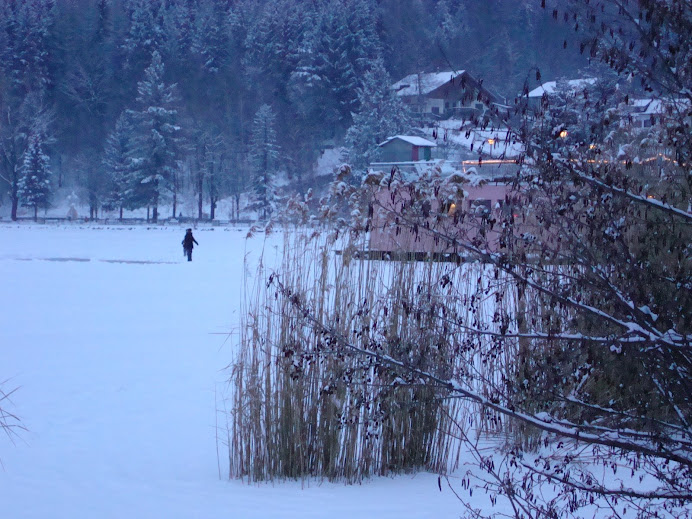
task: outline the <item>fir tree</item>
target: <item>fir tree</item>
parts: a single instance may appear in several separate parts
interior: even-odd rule
[[[409,129],[411,124],[408,112],[401,100],[388,88],[391,83],[382,60],[378,60],[370,71],[366,73],[363,79],[363,86],[359,90],[359,96],[360,109],[353,117],[353,124],[346,133],[349,160],[354,167],[362,170],[377,157],[378,145],[388,137],[401,133]]]
[[[132,176],[133,126],[129,112],[124,112],[118,119],[114,130],[108,137],[104,153],[103,164],[105,173],[108,178],[108,185],[104,202],[104,208],[108,210],[119,209],[119,219],[123,219],[123,209],[130,206],[133,196]]]
[[[144,68],[147,58],[155,51],[161,48],[164,40],[164,36],[161,24],[162,20],[159,16],[159,12],[162,8],[160,0],[129,0],[126,5],[130,18],[129,32],[125,39],[123,46],[126,54],[127,64],[137,74]]]
[[[2,61],[1,67],[5,70],[10,79],[15,93],[22,94],[37,90],[43,89],[53,84],[51,69],[56,65],[51,62],[50,41],[54,22],[54,3],[47,0],[37,0],[33,2],[10,2],[2,14],[6,18],[4,22],[7,37],[5,50],[1,51]]]
[[[279,152],[275,127],[275,115],[271,107],[265,104],[259,108],[254,118],[250,146],[250,156],[254,174],[253,187],[257,199],[258,207],[263,219],[266,219],[271,212],[272,191],[271,182],[277,168]]]
[[[49,118],[45,102],[45,89],[53,83],[50,69],[47,39],[52,29],[54,7],[49,1],[37,1],[30,4],[22,2],[7,2],[0,5],[0,113],[2,118],[0,124],[0,180],[7,186],[11,204],[11,219],[16,220],[20,202],[19,187],[22,176],[23,158],[27,148],[29,135],[46,135]]]
[[[193,50],[201,59],[202,69],[215,75],[222,68],[228,56],[229,31],[228,26],[228,15],[226,2],[218,0],[209,0],[197,17],[198,26],[193,44]]]
[[[172,179],[178,166],[179,145],[181,128],[176,124],[177,118],[175,85],[166,85],[163,80],[164,66],[158,51],[153,51],[151,64],[145,71],[145,77],[138,85],[138,94],[137,101],[141,109],[133,113],[137,126],[137,134],[132,163],[136,178],[144,189],[143,197],[138,200],[143,205],[151,205],[153,210],[153,219],[155,223],[158,219],[158,207],[164,193],[170,189]]]
[[[24,207],[30,207],[34,209],[34,220],[37,221],[38,211],[39,207],[44,208],[48,207],[51,192],[49,159],[45,154],[43,150],[43,138],[39,135],[33,135],[29,140],[28,146],[24,156],[22,167],[22,176],[19,182],[18,193]]]

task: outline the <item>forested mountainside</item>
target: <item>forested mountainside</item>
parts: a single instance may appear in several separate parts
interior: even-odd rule
[[[249,173],[258,160],[273,159],[275,166],[308,185],[311,166],[322,148],[340,145],[362,106],[364,89],[370,97],[386,90],[391,83],[412,72],[467,69],[495,92],[511,100],[530,77],[535,85],[537,66],[545,79],[575,75],[586,62],[565,37],[566,28],[536,1],[496,0],[490,3],[461,0],[2,0],[0,4],[0,105],[3,120],[0,142],[3,205],[16,195],[19,174],[31,136],[37,134],[53,175],[53,186],[74,187],[96,207],[108,202],[108,178],[115,173],[118,153],[126,157],[129,148],[145,145],[125,142],[129,126],[166,124],[171,137],[150,145],[151,160],[165,160],[189,173],[199,172],[197,183],[213,198],[247,190]],[[252,148],[259,144],[252,138],[258,112],[270,116],[275,137],[269,157]],[[147,79],[161,82],[163,100],[141,92],[155,53],[159,55],[158,76]],[[154,107],[166,112],[168,116],[142,122]]]

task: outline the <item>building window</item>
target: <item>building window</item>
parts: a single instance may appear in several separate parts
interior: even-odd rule
[[[431,108],[431,112],[434,114],[438,114],[440,113],[439,108],[438,106],[434,106]]]
[[[452,202],[446,202],[441,205],[440,209],[440,213],[442,214],[446,214],[450,216],[454,215],[457,211],[457,207],[456,203]]]

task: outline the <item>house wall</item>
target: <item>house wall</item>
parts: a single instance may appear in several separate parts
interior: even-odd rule
[[[407,162],[431,159],[431,148],[427,146],[415,146],[407,142],[400,139],[395,139],[381,146],[380,156],[378,162]],[[417,147],[418,153],[415,152]]]
[[[385,144],[381,147],[381,154],[378,161],[387,162],[407,162],[412,161],[412,150],[413,146],[411,144],[399,139],[395,139]]]
[[[441,115],[451,115],[461,111],[466,111],[472,109],[481,114],[487,107],[483,103],[477,100],[477,90],[463,90],[459,87],[445,86],[431,93],[424,101],[423,111],[427,113],[435,113]]]
[[[486,209],[496,214],[509,209],[505,204],[506,199],[516,198],[510,185],[503,183],[491,183],[480,186],[464,186],[467,195],[458,202],[458,207],[432,207],[427,219],[421,214],[418,232],[414,233],[407,228],[401,227],[397,229],[393,224],[402,205],[408,198],[406,194],[401,192],[393,193],[387,189],[379,190],[374,197],[376,210],[370,235],[369,246],[371,252],[418,253],[464,253],[463,248],[459,250],[436,238],[434,234],[426,230],[425,220],[447,235],[456,236],[459,241],[471,243],[480,233],[484,233],[491,245],[491,249],[498,249],[499,230],[489,228],[483,214]]]
[[[443,99],[427,98],[426,97],[424,105],[424,111],[428,113],[434,113],[442,115],[444,112],[445,107]]]
[[[430,96],[438,99],[442,99],[445,103],[450,103],[450,108],[457,107],[473,107],[477,101],[478,94],[478,90],[468,85],[462,86],[457,79],[454,85],[449,83],[431,92]]]

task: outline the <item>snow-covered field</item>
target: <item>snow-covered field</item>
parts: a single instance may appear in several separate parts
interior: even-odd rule
[[[265,244],[263,236],[246,241],[247,228],[200,228],[194,231],[199,244],[190,263],[184,261],[181,246],[183,228],[34,226],[0,223],[0,277],[2,300],[0,307],[0,380],[5,391],[18,387],[9,410],[20,416],[26,429],[12,442],[0,435],[0,517],[11,519],[26,518],[330,518],[455,518],[464,510],[448,487],[438,491],[436,474],[374,479],[356,487],[310,481],[255,485],[227,479],[224,450],[217,452],[216,427],[226,374],[223,369],[232,359],[233,338],[227,335],[235,327],[246,253],[251,265],[264,247],[271,252],[278,237]],[[489,502],[487,496],[479,495],[476,507]]]

